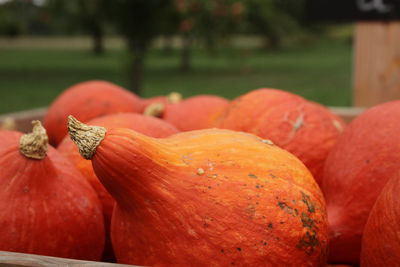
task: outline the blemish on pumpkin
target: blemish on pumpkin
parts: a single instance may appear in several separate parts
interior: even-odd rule
[[[302,202],[306,204],[309,213],[315,213],[315,206],[313,202],[311,201],[310,196],[309,196],[302,191],[300,191],[302,195]]]
[[[306,232],[306,233],[299,241],[296,247],[296,248],[301,249],[305,249],[305,251],[307,255],[311,255],[313,252],[315,247],[320,246],[320,243],[317,237],[316,238],[316,233],[314,230],[311,235],[310,232]]]
[[[262,142],[269,145],[274,145],[274,144],[271,140],[267,139],[261,139],[261,143]]]
[[[259,184],[257,184],[256,187],[258,190],[260,188]]]
[[[244,209],[244,214],[245,212],[248,216],[249,214],[250,219],[254,219],[253,218],[255,214],[255,207],[251,204],[249,204],[247,208]]]
[[[272,223],[269,223],[268,226],[269,229],[272,229],[273,227]]]
[[[251,173],[248,175],[250,178],[257,179],[258,177],[257,176]]]
[[[266,246],[267,244],[267,242],[264,242],[263,245]]]
[[[199,175],[203,175],[205,173],[203,169],[202,168],[198,168],[197,173]]]
[[[24,187],[23,190],[24,193],[29,193],[30,189],[28,187]]]
[[[314,222],[306,213],[302,212],[301,216],[301,220],[304,228],[312,229],[314,225]]]
[[[278,202],[277,204],[282,210],[291,215],[294,217],[296,216],[294,209],[291,207],[285,202]]]
[[[224,249],[221,249],[221,252],[224,253]]]
[[[209,159],[207,164],[209,167],[209,171],[213,171],[214,167],[216,164],[212,162],[211,162]]]
[[[304,125],[304,120],[305,114],[303,110],[303,105],[298,108],[299,116],[295,119],[297,120],[293,121],[289,120],[289,118],[290,112],[287,112],[284,114],[283,121],[289,123],[292,127],[292,129],[286,141],[281,144],[284,145],[290,143],[294,137],[295,133]]]
[[[240,252],[241,252],[241,248],[239,247],[236,249]]]
[[[368,159],[365,161],[368,165],[370,162],[370,160]]]
[[[182,156],[182,160],[186,165],[190,165],[193,160],[192,155],[191,153],[188,153]]]
[[[339,133],[343,132],[343,128],[340,122],[336,120],[332,120],[332,123],[334,127],[339,131],[337,132],[341,132]]]
[[[269,173],[270,177],[274,179],[275,178],[277,177],[273,174],[271,172],[270,175]]]

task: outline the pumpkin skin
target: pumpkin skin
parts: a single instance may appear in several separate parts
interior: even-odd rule
[[[121,112],[141,112],[141,99],[133,93],[128,91],[121,87],[106,81],[95,80],[93,81],[88,81],[76,84],[68,88],[59,95],[51,104],[44,118],[44,126],[46,129],[49,137],[49,141],[53,146],[57,146],[67,134],[67,128],[66,128],[68,117],[71,114],[83,121],[87,121],[96,117],[103,115]]]
[[[299,158],[307,166],[320,186],[322,182],[324,163],[330,151],[338,138],[345,127],[344,121],[325,107],[316,103],[309,101],[294,94],[275,89],[259,89],[250,92],[232,101],[231,105],[220,118],[216,127],[248,132],[255,134],[263,138],[267,138],[271,140],[280,147],[289,151]]]
[[[327,207],[330,230],[329,261],[341,263],[358,264],[360,260],[360,253],[362,233],[369,214],[380,192],[389,179],[395,175],[399,168],[400,160],[400,126],[398,122],[400,118],[400,101],[393,101],[378,105],[367,110],[352,121],[340,137],[326,160],[322,187],[327,203]]]
[[[118,262],[150,266],[225,266],[229,265],[250,266],[283,266],[287,265],[316,266],[325,266],[328,231],[323,197],[318,186],[305,166],[291,154],[254,135],[226,130],[212,129],[185,132],[161,139],[151,138],[127,129],[110,129],[98,146],[92,159],[93,168],[100,180],[117,201],[112,218],[112,241]],[[75,134],[71,132],[74,140],[78,140]]]
[[[209,95],[197,95],[185,99],[180,102],[165,104],[162,113],[159,117],[177,127],[181,131],[186,131],[210,128],[214,127],[217,119],[225,110],[229,104],[228,100],[219,96]]]
[[[108,261],[113,261],[113,255],[111,243],[109,239],[109,231],[112,213],[115,201],[101,183],[95,174],[90,161],[84,159],[80,154],[77,147],[67,135],[60,144],[57,149],[64,156],[77,168],[90,183],[98,195],[101,201],[103,210],[104,220],[106,231],[106,248],[105,248],[103,260]],[[160,119],[142,115],[135,113],[119,113],[99,117],[89,121],[88,123],[90,124],[102,126],[108,129],[119,127],[132,129],[149,136],[156,137],[165,137],[179,132],[174,126]]]
[[[44,159],[30,159],[21,154],[19,150],[19,143],[22,133],[11,131],[0,131],[0,250],[87,260],[100,260],[104,244],[104,227],[100,202],[96,194],[89,184],[75,168],[55,149],[50,146]]]
[[[363,233],[361,255],[361,267],[378,266],[397,266],[400,262],[400,202],[399,198],[400,194],[400,176],[398,173],[396,176],[390,179],[383,189],[376,201],[371,211]]]

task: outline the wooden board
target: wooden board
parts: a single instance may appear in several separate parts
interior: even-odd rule
[[[353,90],[353,106],[368,107],[391,100],[400,99],[400,21],[394,22],[356,22],[354,39]]]
[[[77,260],[61,258],[29,254],[19,253],[12,252],[0,251],[0,267],[20,267],[24,266],[35,267],[58,267],[62,266],[69,267],[125,267],[132,267],[135,265],[118,264],[102,262],[88,261]]]

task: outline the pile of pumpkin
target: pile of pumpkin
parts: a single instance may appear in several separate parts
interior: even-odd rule
[[[400,261],[400,160],[400,101],[393,101],[370,108],[347,125],[327,108],[284,90],[264,88],[251,91],[230,101],[219,96],[199,95],[183,99],[177,94],[144,99],[116,85],[103,81],[88,81],[73,86],[64,91],[49,107],[42,124],[35,120],[32,133],[25,134],[15,131],[0,130],[0,250],[100,261],[109,261],[150,266],[326,266],[326,262],[367,266],[396,266]]]

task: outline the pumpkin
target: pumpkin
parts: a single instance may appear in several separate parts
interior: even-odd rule
[[[141,101],[141,113],[145,112],[145,111],[150,105],[157,104],[166,105],[170,103],[180,103],[178,102],[182,101],[182,95],[179,93],[175,92],[171,92],[166,96],[158,96],[147,98],[142,98]]]
[[[270,139],[278,146],[287,150],[297,156],[310,170],[319,185],[322,181],[324,163],[329,153],[345,126],[345,124],[342,119],[323,106],[314,102],[305,99],[297,95],[277,89],[271,89],[263,88],[252,91],[233,100],[222,116],[218,120],[216,127],[252,133],[264,138]]]
[[[68,88],[64,91],[53,101],[48,109],[44,118],[44,126],[46,129],[49,137],[49,141],[53,146],[57,146],[68,132],[66,127],[68,115],[72,114],[83,121],[87,121],[96,117],[103,115],[121,112],[141,112],[141,99],[133,93],[126,90],[110,82],[93,80],[95,81],[88,81],[76,84]]]
[[[322,189],[326,198],[330,232],[329,260],[332,262],[358,264],[360,260],[360,253],[362,233],[369,214],[380,192],[389,179],[399,170],[400,160],[400,112],[400,101],[392,101],[370,108],[354,119],[345,130],[328,156],[325,165]]]
[[[102,127],[84,125],[71,116],[68,126],[71,138],[77,145],[83,157],[90,159],[97,176],[117,202],[112,218],[111,233],[113,246],[118,262],[150,266],[226,266],[230,265],[249,266],[325,266],[328,234],[324,200],[321,192],[307,168],[295,156],[276,146],[272,142],[247,133],[218,129],[211,129],[183,132],[161,139],[149,137],[128,129],[118,128],[107,130]]]
[[[59,152],[72,162],[90,183],[97,193],[102,203],[103,212],[106,231],[106,244],[103,257],[103,261],[114,261],[111,243],[109,236],[109,229],[111,222],[111,217],[115,201],[98,179],[93,170],[91,162],[82,158],[76,146],[70,138],[67,135],[57,148]],[[102,126],[108,129],[118,127],[132,129],[152,137],[165,137],[179,132],[175,127],[160,119],[146,116],[134,113],[119,113],[99,117],[89,121],[90,124]]]
[[[34,121],[33,132],[25,135],[15,131],[0,131],[0,250],[88,260],[100,260],[103,251],[104,241],[104,226],[100,200],[88,182],[84,179],[77,169],[52,147],[47,145],[47,136],[39,121]]]
[[[185,99],[181,102],[169,104],[158,103],[154,103],[147,108],[144,112],[144,114],[150,115],[162,118],[164,120],[176,126],[181,131],[186,131],[210,128],[214,127],[217,119],[225,110],[229,103],[227,99],[218,96],[210,95],[197,95]]]
[[[400,194],[400,177],[399,173],[389,180],[378,197],[371,211],[364,230],[362,239],[361,260],[361,267],[378,266],[398,266],[400,262],[400,202],[399,198]]]

